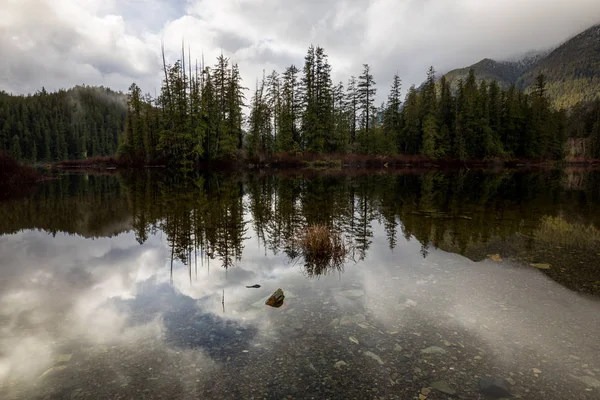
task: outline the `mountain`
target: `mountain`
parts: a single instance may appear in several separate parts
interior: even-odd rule
[[[556,108],[569,108],[578,103],[591,101],[600,96],[600,25],[596,25],[575,36],[551,51],[533,52],[514,60],[498,61],[487,58],[468,67],[453,70],[445,74],[447,78],[455,88],[461,79],[465,80],[471,68],[475,71],[478,80],[495,80],[504,88],[514,85],[525,90],[530,88],[539,74],[543,73],[547,79],[547,92]]]
[[[568,108],[580,102],[589,102],[600,96],[600,24],[581,33],[557,48],[521,76],[517,82],[519,86],[526,88],[531,86],[537,76],[542,73],[546,76],[548,93],[558,108]]]
[[[478,80],[497,81],[501,87],[506,89],[513,84],[516,84],[523,74],[530,70],[548,54],[547,52],[535,52],[529,53],[525,56],[516,60],[498,61],[486,58],[466,68],[456,69],[449,72],[444,76],[449,80],[453,87],[456,87],[461,79],[466,81],[470,68],[474,69]]]
[[[116,154],[118,138],[125,126],[127,96],[103,87],[77,86],[70,89],[50,93],[44,89],[32,95],[12,95],[0,90],[0,150],[8,151],[14,158],[31,162],[43,161],[47,162],[81,158],[88,156],[104,156]]]

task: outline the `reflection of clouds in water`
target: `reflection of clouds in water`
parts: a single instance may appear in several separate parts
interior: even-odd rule
[[[199,264],[197,278],[193,269],[191,285],[188,267],[176,261],[173,273],[173,287],[169,286],[170,272],[166,239],[156,235],[140,246],[132,234],[122,234],[117,237],[92,240],[60,234],[53,237],[41,232],[25,231],[18,234],[0,238],[0,253],[8,256],[0,260],[2,288],[0,302],[3,325],[0,343],[0,380],[36,378],[54,364],[57,354],[73,351],[70,347],[81,341],[94,346],[113,345],[134,347],[152,342],[162,347],[169,344],[190,349],[197,346],[208,348],[215,343],[226,345],[235,340],[237,350],[250,346],[257,332],[252,322],[261,317],[260,330],[268,330],[271,325],[263,309],[250,306],[272,292],[282,280],[301,278],[299,271],[288,263],[283,256],[267,258],[260,249],[250,245],[240,266],[227,271],[211,260],[210,273]],[[245,284],[261,283],[261,290],[246,289]],[[224,290],[227,312],[223,315],[221,299]],[[243,339],[235,332],[243,329]]]
[[[2,284],[0,298],[0,317],[3,321],[2,336],[0,340],[0,379],[19,376],[25,378],[36,377],[53,362],[58,346],[68,345],[69,340],[85,340],[94,343],[107,343],[127,340],[140,335],[148,335],[147,327],[134,331],[126,329],[125,323],[126,317],[115,308],[106,305],[107,298],[116,297],[133,297],[137,275],[147,275],[149,269],[162,258],[158,240],[140,247],[131,235],[122,235],[113,239],[89,240],[74,236],[58,235],[53,238],[42,232],[26,231],[18,234],[0,238],[0,253],[7,256],[0,259],[0,271]],[[151,330],[151,336],[156,336],[156,330],[161,328],[155,324]]]
[[[276,342],[294,345],[284,336],[277,336],[283,321],[309,325],[313,319],[306,314],[317,314],[335,305],[343,315],[364,313],[368,321],[406,334],[429,326],[432,335],[457,331],[470,340],[464,344],[482,343],[499,351],[499,361],[523,359],[518,350],[526,348],[563,367],[560,360],[574,353],[584,360],[592,355],[598,339],[584,334],[598,330],[598,301],[584,298],[556,284],[535,270],[487,261],[475,263],[461,256],[432,249],[426,259],[421,258],[419,242],[399,239],[394,253],[388,250],[383,227],[373,223],[374,242],[364,261],[346,266],[344,273],[309,280],[302,274],[301,265],[290,264],[285,255],[267,255],[249,239],[245,243],[244,257],[237,267],[225,270],[213,259],[209,268],[199,263],[197,276],[193,266],[191,283],[188,266],[175,261],[172,284],[167,240],[155,234],[141,247],[130,233],[113,238],[92,240],[62,235],[55,237],[31,231],[0,238],[0,254],[7,254],[0,261],[0,380],[36,378],[54,364],[57,354],[73,352],[77,356],[85,347],[91,356],[86,363],[101,372],[127,377],[131,364],[168,372],[169,365],[196,365],[200,368],[217,368],[223,358],[260,345],[268,358],[275,353],[269,345]],[[260,303],[279,287],[286,293],[286,304],[280,311],[267,308]],[[356,299],[348,299],[336,291],[342,289],[361,289],[366,295]],[[116,346],[122,353],[103,358],[102,346]],[[338,334],[337,330],[319,326],[333,339]],[[178,388],[182,393],[195,394],[193,385]],[[244,286],[260,283],[261,289],[248,289]],[[162,378],[148,385],[166,385]],[[284,313],[293,308],[297,310],[291,318]],[[326,308],[321,299],[332,302]],[[568,347],[573,341],[577,344],[573,350]],[[224,293],[225,313],[221,302]],[[99,382],[110,378],[102,375]]]
[[[597,337],[583,333],[597,331],[600,326],[599,301],[594,298],[587,298],[558,284],[537,270],[507,262],[499,263],[488,260],[473,262],[462,256],[433,249],[425,260],[419,256],[420,243],[399,241],[395,254],[402,254],[402,261],[398,262],[395,255],[383,249],[385,244],[376,239],[367,260],[368,268],[360,268],[360,273],[365,293],[364,302],[369,314],[391,331],[396,330],[410,332],[426,326],[448,334],[447,340],[457,331],[485,344],[498,353],[498,360],[502,362],[524,361],[522,350],[533,351],[539,357],[559,366],[566,373],[570,371],[564,361],[574,354],[593,363],[599,361],[593,356],[598,345]]]

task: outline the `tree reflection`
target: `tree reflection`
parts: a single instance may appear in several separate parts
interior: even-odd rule
[[[26,229],[43,229],[51,233],[65,232],[87,236],[110,236],[132,229],[140,244],[156,233],[164,234],[170,250],[171,264],[178,260],[189,268],[189,279],[198,274],[198,266],[209,268],[212,260],[220,267],[231,268],[241,260],[246,240],[252,236],[264,250],[265,255],[282,253],[292,260],[302,259],[306,275],[313,277],[329,271],[341,271],[345,263],[324,263],[307,256],[298,235],[312,225],[323,225],[340,234],[353,260],[367,260],[374,235],[385,235],[390,249],[396,249],[400,237],[419,242],[421,255],[426,258],[436,248],[465,255],[474,260],[481,260],[491,253],[524,258],[541,248],[559,250],[581,260],[584,268],[599,270],[597,260],[590,258],[597,253],[596,241],[585,241],[585,248],[554,236],[568,231],[571,238],[583,234],[587,239],[587,225],[600,226],[600,172],[575,173],[555,170],[537,172],[507,171],[499,173],[461,170],[450,173],[437,171],[403,174],[364,174],[360,175],[328,174],[314,176],[261,174],[247,176],[210,173],[182,179],[145,171],[124,173],[118,177],[86,175],[70,175],[42,185],[28,198],[3,202],[0,208],[0,229],[4,234]],[[571,272],[580,261],[570,262],[547,250],[547,257]],[[598,279],[598,272],[586,272],[586,279]],[[571,278],[565,279],[573,287],[585,286]],[[553,270],[549,273],[559,281],[558,271]]]

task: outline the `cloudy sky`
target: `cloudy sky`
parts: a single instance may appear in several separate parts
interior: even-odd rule
[[[153,93],[159,87],[161,70],[160,45],[164,40],[168,61],[176,61],[183,39],[190,46],[193,59],[203,52],[210,65],[221,51],[240,65],[246,86],[252,87],[264,69],[281,71],[292,63],[301,66],[308,44],[324,46],[334,70],[334,81],[345,80],[351,75],[359,75],[363,63],[370,63],[381,95],[385,94],[394,73],[398,72],[406,87],[422,82],[429,64],[441,72],[471,64],[485,57],[504,59],[536,49],[548,48],[600,21],[600,2],[593,0],[307,0],[300,1],[260,0],[1,0],[0,25],[0,89],[15,93],[32,93],[44,86],[49,91],[78,84],[101,85],[124,91],[135,80],[145,92]]]

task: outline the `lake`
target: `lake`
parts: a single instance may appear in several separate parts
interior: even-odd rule
[[[64,174],[19,197],[0,202],[0,399],[151,399],[155,398],[260,399],[478,399],[514,396],[525,399],[600,399],[600,172],[574,170],[422,171],[411,169],[391,172],[287,171],[278,173],[208,174],[185,181],[147,170],[104,175]],[[342,263],[321,263],[308,256],[301,240],[308,227],[324,225],[344,243]],[[265,306],[265,301],[280,287],[286,297],[280,307]]]

